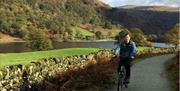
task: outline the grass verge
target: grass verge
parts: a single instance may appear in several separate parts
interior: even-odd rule
[[[177,56],[173,58],[166,62],[165,64],[167,76],[168,80],[169,78],[171,89],[171,91],[179,91],[179,59],[178,58],[180,57]]]
[[[69,48],[65,49],[60,49],[54,50],[42,51],[28,52],[18,53],[14,53],[0,54],[0,67],[8,65],[19,64],[28,64],[32,61],[37,61],[35,60],[43,58],[56,57],[63,57],[67,56],[80,55],[86,55],[92,52],[98,52],[96,51],[100,50],[100,48]],[[149,48],[147,47],[139,47],[138,50],[139,51],[145,50]]]
[[[96,52],[101,49],[97,48],[69,48],[67,49],[60,49],[56,50],[40,51],[32,52],[16,53],[0,54],[0,67],[8,65],[19,64],[27,64],[38,59],[44,58],[55,57],[62,57],[76,55],[84,55],[88,54],[92,52]]]

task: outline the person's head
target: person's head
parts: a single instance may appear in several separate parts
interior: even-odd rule
[[[131,38],[129,33],[126,33],[123,37],[123,39],[125,43],[129,43],[129,42]]]

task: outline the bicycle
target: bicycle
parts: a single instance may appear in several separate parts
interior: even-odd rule
[[[124,66],[122,65],[121,64],[121,68],[119,72],[118,73],[118,84],[117,91],[122,91],[123,90],[123,86],[125,86],[126,89],[128,86],[126,82],[125,81],[126,74],[126,70]]]

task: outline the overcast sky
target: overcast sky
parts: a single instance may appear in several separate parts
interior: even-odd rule
[[[145,6],[153,6],[154,5],[163,6],[161,5],[165,6],[180,7],[180,0],[100,0],[102,1],[112,6],[112,7],[116,7],[126,5],[130,5]]]

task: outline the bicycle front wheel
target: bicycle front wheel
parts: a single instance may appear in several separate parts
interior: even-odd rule
[[[123,80],[121,76],[119,76],[118,79],[117,91],[122,91],[123,87]]]

